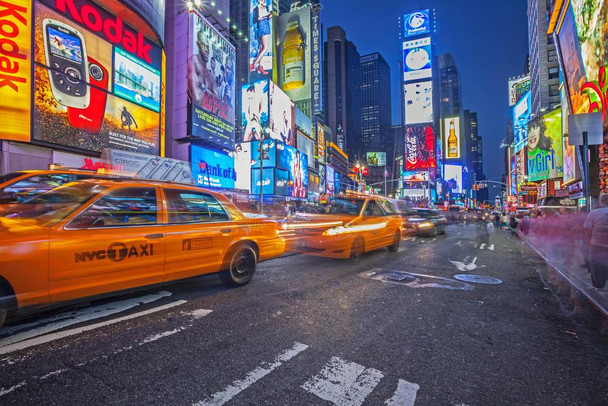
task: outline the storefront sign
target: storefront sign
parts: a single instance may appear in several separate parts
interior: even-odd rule
[[[0,121],[2,125],[0,129],[0,139],[23,141],[30,141],[31,87],[31,30],[32,0],[10,0],[0,2]]]
[[[578,199],[583,197],[583,185],[582,181],[578,181],[568,187],[568,197],[571,199]]]

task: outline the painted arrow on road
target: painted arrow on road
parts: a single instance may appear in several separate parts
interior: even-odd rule
[[[487,265],[483,265],[479,266],[476,263],[477,257],[474,257],[472,261],[469,262],[470,258],[468,256],[464,258],[463,262],[450,260],[451,263],[455,266],[456,266],[459,271],[464,272],[472,271],[478,268],[482,268],[486,266]]]

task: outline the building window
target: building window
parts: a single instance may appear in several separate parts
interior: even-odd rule
[[[548,51],[548,62],[553,62],[557,61],[557,51],[554,49]]]
[[[558,79],[559,77],[559,68],[557,67],[550,67],[548,70],[548,79]]]
[[[549,96],[551,97],[558,96],[559,94],[559,92],[558,85],[556,84],[549,86]]]

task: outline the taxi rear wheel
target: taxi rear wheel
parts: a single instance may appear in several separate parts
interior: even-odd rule
[[[8,312],[8,308],[9,304],[7,298],[9,294],[3,289],[0,286],[0,327],[2,327],[6,319]]]
[[[390,245],[388,247],[389,252],[396,252],[398,251],[401,239],[401,236],[399,231],[397,231],[394,236],[393,241],[394,242]]]
[[[233,249],[229,255],[230,260],[228,269],[220,273],[220,278],[225,283],[234,286],[241,286],[247,284],[252,278],[255,272],[257,259],[255,251],[252,247],[246,245],[242,245]]]

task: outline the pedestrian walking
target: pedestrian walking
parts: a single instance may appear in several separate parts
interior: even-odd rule
[[[605,286],[608,275],[608,194],[602,194],[599,199],[599,208],[591,211],[587,216],[584,225],[586,239],[589,245],[589,270],[591,274],[592,283],[595,288],[601,289]]]

